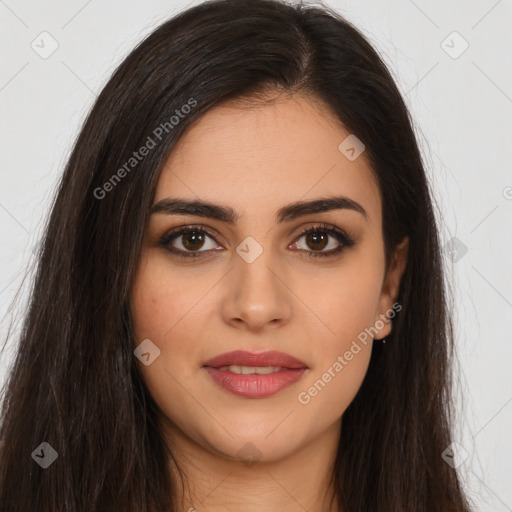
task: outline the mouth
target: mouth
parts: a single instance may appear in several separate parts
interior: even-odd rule
[[[223,389],[235,395],[250,398],[263,398],[273,395],[297,382],[301,378],[308,368],[306,364],[296,358],[282,352],[270,351],[256,354],[244,351],[235,351],[228,353],[222,354],[204,363],[203,368],[217,385]]]

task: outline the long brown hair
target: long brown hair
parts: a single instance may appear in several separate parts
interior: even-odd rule
[[[336,12],[324,6],[289,4],[275,0],[214,0],[194,6],[161,25],[128,55],[100,93],[75,143],[48,218],[35,277],[14,363],[5,385],[0,423],[0,511],[9,512],[175,511],[175,485],[169,472],[170,451],[157,425],[158,410],[139,376],[135,359],[129,296],[159,172],[180,136],[198,118],[221,101],[254,96],[263,91],[303,92],[327,105],[349,131],[362,141],[380,187],[383,207],[383,232],[387,265],[397,242],[407,235],[410,239],[408,261],[397,300],[402,306],[386,344],[374,344],[369,370],[356,397],[343,415],[343,430],[333,474],[339,506],[354,512],[469,512],[456,471],[440,456],[451,442],[453,411],[451,392],[452,326],[447,307],[441,252],[429,185],[406,106],[383,60],[359,31]],[[30,455],[46,441],[59,456],[47,469],[40,467]],[[152,145],[142,158],[138,149]]]

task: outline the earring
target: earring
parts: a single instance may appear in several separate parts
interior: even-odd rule
[[[381,344],[385,344],[386,342],[386,337],[379,339],[374,338],[374,341],[379,341],[383,343]],[[390,320],[389,320],[390,322],[392,321]]]

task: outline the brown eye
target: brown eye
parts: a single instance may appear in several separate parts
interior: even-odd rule
[[[184,247],[188,250],[192,251],[200,249],[204,243],[205,239],[204,234],[198,231],[191,231],[182,235],[182,243]]]
[[[205,230],[197,227],[183,227],[171,230],[160,239],[159,244],[170,252],[185,257],[196,257],[203,256],[212,250],[216,250],[219,246],[215,244],[215,238]],[[207,245],[209,241],[210,246]]]
[[[327,224],[316,226],[303,230],[294,245],[301,252],[305,252],[309,256],[314,257],[318,256],[323,257],[334,256],[340,253],[344,250],[355,245],[355,241],[339,228]],[[303,242],[299,241],[304,238]],[[299,247],[302,243],[303,247]]]
[[[321,256],[326,257],[335,256],[344,250],[355,245],[356,241],[351,238],[342,230],[334,226],[325,224],[303,230],[299,236],[293,244],[298,251],[312,257]],[[214,235],[202,228],[194,226],[176,228],[165,234],[159,241],[159,245],[175,255],[182,257],[195,257],[208,256],[211,251],[222,250],[222,246],[217,245]],[[208,248],[208,241],[211,245]],[[305,247],[300,247],[301,243]]]
[[[327,245],[329,236],[319,231],[315,231],[313,232],[307,233],[305,239],[307,244],[309,248],[316,250],[323,250]]]

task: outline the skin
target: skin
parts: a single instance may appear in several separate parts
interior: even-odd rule
[[[344,368],[307,404],[299,403],[297,394],[310,388],[349,349],[353,341],[394,306],[407,257],[407,238],[398,246],[394,263],[385,276],[380,192],[364,154],[350,162],[337,148],[350,133],[316,100],[298,93],[247,109],[232,101],[211,109],[186,131],[175,147],[159,177],[154,202],[169,197],[205,200],[230,206],[241,215],[236,226],[198,216],[155,213],[150,218],[132,294],[135,345],[148,338],[160,349],[160,355],[148,367],[140,363],[141,376],[161,411],[161,427],[185,476],[185,491],[177,484],[181,510],[216,511],[296,511],[302,507],[310,512],[338,510],[328,505],[333,492],[328,484],[341,432],[342,416],[359,389],[368,368],[372,344],[371,338]],[[219,354],[239,349],[257,352],[276,349],[298,358],[310,367],[298,382],[270,397],[256,399],[236,396],[218,387],[202,368],[205,361]],[[287,203],[343,195],[363,205],[368,219],[356,211],[341,209],[309,215],[277,225],[274,213]],[[192,246],[192,250],[207,251],[199,258],[180,258],[157,244],[169,229],[190,224],[210,230],[216,237]],[[329,235],[329,246],[315,245],[304,235],[299,238],[301,228],[313,227],[323,222],[334,224],[358,241],[333,257],[308,257],[306,251],[328,252],[340,243]],[[264,248],[262,254],[250,264],[237,254],[236,248],[250,235]],[[260,459],[249,465],[237,453],[248,443],[247,451]],[[392,330],[392,322],[387,322],[374,338],[384,338]],[[185,239],[187,235],[178,236],[171,245],[186,251]]]

